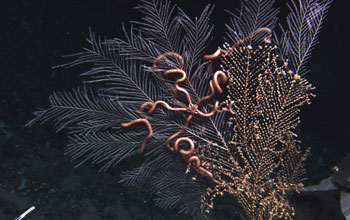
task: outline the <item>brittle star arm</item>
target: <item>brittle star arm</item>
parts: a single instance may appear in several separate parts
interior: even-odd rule
[[[203,117],[210,117],[216,113],[219,107],[219,101],[216,101],[214,105],[214,107],[211,112],[207,113],[202,112],[198,110],[197,113],[199,115]]]
[[[203,97],[197,101],[196,105],[199,106],[201,102],[202,102],[209,99],[215,95],[215,89],[213,84],[213,80],[210,80],[209,83],[210,88],[211,92],[210,95]]]
[[[179,147],[180,146],[178,146],[180,142],[185,142],[190,145],[188,150],[180,149],[179,152],[183,160],[187,162],[188,163],[192,163],[190,162],[195,161],[195,166],[198,171],[202,174],[205,175],[210,178],[211,181],[215,183],[221,185],[225,183],[223,182],[221,182],[214,178],[213,174],[209,171],[201,166],[200,164],[200,160],[198,156],[191,156],[192,152],[193,154],[194,148],[194,144],[192,140],[190,138],[186,137],[181,137],[176,140],[174,147],[175,151],[178,151]],[[186,158],[186,156],[190,156],[189,158]]]
[[[190,114],[187,119],[183,127],[178,131],[169,137],[168,138],[166,141],[166,147],[171,151],[176,151],[175,147],[174,147],[170,145],[170,141],[179,135],[186,130],[189,124],[189,123],[193,116],[193,114]]]
[[[160,101],[152,102],[146,102],[141,106],[140,110],[141,112],[145,112],[145,108],[148,107],[152,107],[145,113],[150,114],[152,114],[156,108],[157,106],[157,105],[161,104],[165,106],[168,110],[177,111],[187,111],[188,109],[183,107],[181,108],[176,108],[172,107],[167,103],[164,101],[158,100]]]
[[[174,74],[181,74],[182,76],[181,78],[176,80],[175,85],[176,89],[184,93],[187,99],[189,105],[193,104],[192,103],[190,96],[187,90],[178,85],[180,84],[178,83],[184,82],[187,76],[185,72],[183,70],[179,69],[173,69],[165,71],[164,75],[167,76]]]
[[[250,40],[257,34],[262,32],[266,32],[268,36],[265,37],[264,40],[265,43],[271,43],[271,37],[272,33],[271,29],[264,27],[266,28],[260,28],[256,30],[247,37],[242,40],[237,41],[233,46],[228,49],[231,50],[240,45]],[[219,47],[213,54],[209,55],[206,55],[202,58],[205,60],[212,60],[216,59],[221,56],[222,53],[227,53],[228,51],[229,50],[225,50]]]
[[[213,76],[213,85],[217,93],[218,92],[220,95],[223,92],[219,84],[225,84],[227,82],[227,78],[226,74],[222,71],[216,71]],[[220,79],[217,78],[220,77]]]
[[[264,42],[267,43],[271,43],[271,37],[272,33],[271,29],[267,28],[260,28],[256,30],[247,37],[242,40],[237,41],[232,47],[232,49],[248,41],[249,40],[250,40],[257,34],[262,32],[266,32],[267,34],[268,35],[264,38]]]
[[[218,185],[224,185],[225,183],[226,182],[222,182],[214,178],[213,174],[209,171],[201,166],[200,160],[198,156],[191,156],[187,161],[188,163],[192,163],[190,162],[195,161],[195,166],[197,170],[201,173],[205,175],[213,182]]]
[[[149,133],[144,140],[140,149],[139,150],[138,154],[142,154],[146,145],[149,140],[153,135],[153,130],[150,123],[147,119],[143,118],[144,119],[137,119],[127,123],[123,123],[122,122],[121,127],[129,127],[135,124],[142,123],[144,123],[145,124],[147,128]]]
[[[155,71],[161,71],[158,67],[158,65],[162,60],[163,59],[166,57],[173,57],[177,60],[179,65],[179,69],[182,69],[184,66],[184,61],[182,57],[182,56],[177,53],[173,52],[168,52],[166,53],[165,53],[161,55],[156,58],[153,64],[153,69],[154,67]]]
[[[187,158],[186,157],[187,155],[191,155],[193,152],[195,147],[193,142],[190,138],[186,137],[181,137],[179,138],[175,141],[174,148],[175,151],[179,151],[180,154],[183,160],[187,162]],[[187,142],[189,145],[189,149],[187,150],[182,149],[178,150],[179,148],[179,146],[178,146],[180,142],[183,142],[181,141]]]
[[[226,74],[222,71],[216,71],[214,75],[213,76],[213,80],[210,80],[209,85],[210,85],[211,93],[210,95],[203,97],[195,104],[198,106],[199,106],[201,102],[205,101],[205,100],[209,99],[215,95],[215,91],[216,91],[221,94],[222,92],[222,90],[219,84],[218,77],[221,77],[221,82],[219,83],[226,83],[227,79],[227,78]],[[217,100],[214,105],[214,107],[212,111],[208,113],[204,113],[198,110],[198,114],[203,117],[209,117],[213,115],[218,109],[219,103]]]

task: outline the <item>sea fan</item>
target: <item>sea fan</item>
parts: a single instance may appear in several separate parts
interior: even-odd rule
[[[307,152],[301,150],[293,132],[298,123],[298,107],[309,102],[313,87],[303,78],[305,62],[316,42],[316,37],[331,0],[301,0],[292,2],[290,6],[291,12],[287,19],[288,28],[281,28],[282,36],[274,38],[273,30],[276,26],[278,10],[273,7],[275,1],[257,0],[242,1],[242,8],[231,14],[231,23],[227,25],[226,44],[211,55],[203,54],[211,38],[213,27],[208,21],[214,6],[208,5],[197,18],[192,19],[183,11],[166,0],[143,0],[137,9],[145,15],[140,21],[133,22],[128,32],[125,28],[125,39],[111,39],[103,40],[91,32],[88,41],[91,47],[71,56],[75,60],[62,66],[71,67],[86,63],[92,64],[92,68],[80,75],[84,78],[84,86],[69,92],[55,92],[50,97],[51,108],[35,112],[35,118],[28,125],[38,122],[54,121],[60,130],[67,127],[69,144],[66,153],[79,161],[78,165],[86,161],[103,164],[102,169],[117,165],[120,161],[138,154],[145,155],[142,166],[123,172],[120,182],[128,186],[145,186],[155,195],[155,204],[163,208],[176,209],[194,219],[206,219],[205,213],[213,207],[215,197],[227,192],[231,193],[252,219],[291,219],[295,211],[287,199],[288,194],[302,186],[301,177]],[[214,63],[221,65],[222,70],[215,70]]]

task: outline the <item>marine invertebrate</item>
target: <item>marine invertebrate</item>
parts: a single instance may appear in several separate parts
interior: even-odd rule
[[[251,219],[291,219],[295,209],[288,203],[288,194],[302,186],[303,165],[308,151],[301,150],[294,131],[299,122],[298,114],[300,106],[310,101],[313,88],[304,77],[304,64],[309,56],[330,1],[303,0],[295,1],[290,5],[291,13],[287,18],[288,28],[281,29],[282,35],[278,38],[273,33],[276,23],[278,10],[273,8],[274,1],[243,1],[242,8],[238,13],[232,13],[231,24],[227,26],[227,43],[210,56],[204,53],[214,27],[208,23],[213,6],[208,5],[197,19],[190,19],[180,8],[177,14],[169,1],[145,0],[137,7],[144,15],[143,19],[135,24],[124,40],[119,38],[103,41],[92,33],[89,42],[92,48],[73,55],[77,59],[63,66],[69,67],[88,62],[94,66],[81,75],[86,78],[85,84],[92,88],[53,94],[50,98],[51,108],[35,112],[36,117],[27,125],[52,120],[70,129],[67,153],[75,159],[82,159],[79,164],[89,160],[95,163],[105,162],[102,169],[116,165],[123,159],[141,153],[145,159],[141,166],[125,172],[120,181],[129,186],[146,185],[155,196],[156,205],[165,208],[176,208],[195,219],[206,219],[206,213],[213,207],[215,198],[225,193],[232,194]],[[214,68],[213,62],[222,68]],[[134,127],[142,124],[141,128]]]
[[[180,74],[181,78],[177,79],[175,83],[175,87],[178,92],[182,92],[186,96],[187,106],[183,103],[184,107],[171,107],[167,102],[160,100],[153,102],[146,102],[141,106],[140,111],[145,112],[145,107],[150,107],[146,114],[152,114],[155,110],[157,105],[161,104],[171,111],[188,112],[188,115],[182,128],[167,138],[165,144],[167,148],[171,151],[179,152],[183,160],[189,163],[195,160],[195,166],[198,171],[204,174],[210,178],[214,183],[219,184],[223,184],[223,183],[215,179],[212,173],[208,170],[204,168],[200,165],[200,160],[198,156],[192,156],[194,149],[194,144],[192,140],[188,137],[184,137],[178,138],[175,142],[174,146],[171,146],[170,141],[177,137],[187,129],[191,120],[194,115],[198,115],[201,117],[206,118],[210,117],[216,113],[218,109],[219,101],[216,101],[213,108],[210,112],[202,112],[199,108],[202,103],[203,102],[215,96],[215,92],[222,93],[222,89],[220,88],[219,81],[218,77],[221,77],[221,83],[226,83],[227,79],[226,74],[220,70],[215,72],[212,78],[209,82],[211,93],[208,95],[199,99],[196,103],[193,103],[191,97],[189,93],[186,89],[178,85],[186,80],[186,73],[182,70],[184,61],[182,57],[178,54],[174,53],[168,53],[159,56],[155,61],[153,67],[157,69],[158,62],[167,56],[174,56],[180,64],[180,68],[167,70],[163,73],[165,77],[176,74]],[[150,123],[147,119],[143,118],[144,119],[136,119],[128,123],[124,123],[120,126],[124,127],[128,127],[133,124],[141,122],[145,123],[149,130],[149,134],[144,140],[139,152],[142,153],[148,140],[150,139],[153,133]],[[189,145],[190,149],[186,150],[182,149],[179,150],[179,142],[185,142]],[[180,99],[176,101],[180,103]]]

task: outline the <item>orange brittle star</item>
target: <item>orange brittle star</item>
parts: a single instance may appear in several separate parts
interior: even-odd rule
[[[169,110],[174,111],[188,112],[189,114],[182,128],[166,139],[166,147],[171,151],[178,152],[183,160],[188,163],[195,161],[195,166],[198,172],[208,177],[213,182],[216,184],[225,184],[217,180],[216,180],[211,172],[201,166],[200,160],[198,156],[193,156],[192,154],[194,150],[194,143],[190,138],[186,137],[177,138],[173,147],[169,142],[185,131],[188,127],[193,115],[198,115],[204,118],[210,117],[218,111],[219,101],[216,101],[211,112],[206,113],[199,110],[199,106],[202,102],[211,98],[217,93],[222,93],[222,90],[219,84],[226,83],[227,79],[226,74],[222,71],[217,71],[213,74],[213,78],[209,82],[211,93],[208,95],[199,99],[196,103],[193,103],[189,92],[184,88],[179,85],[186,80],[187,74],[182,70],[184,63],[183,59],[178,53],[166,53],[159,56],[155,61],[153,65],[154,69],[158,69],[158,64],[163,58],[172,57],[176,59],[179,65],[179,68],[167,70],[164,73],[164,77],[178,75],[182,76],[175,81],[175,87],[178,92],[181,92],[185,95],[188,106],[186,107],[171,107],[167,102],[160,100],[153,102],[146,102],[141,106],[140,111],[149,114],[153,113],[158,105],[162,105]],[[138,154],[142,154],[147,143],[152,136],[153,132],[150,122],[145,118],[141,119],[137,119],[130,122],[121,124],[122,127],[129,127],[138,123],[144,123],[148,129],[149,133],[144,140]],[[189,146],[189,150],[179,149],[179,142],[186,142]],[[146,108],[150,108],[147,111]]]
[[[156,72],[163,72],[158,68],[158,64],[165,58],[169,58],[170,57],[175,58],[178,64],[178,68],[167,70],[165,70],[163,76],[166,77],[177,74],[181,76],[175,83],[175,87],[178,92],[181,92],[185,95],[188,105],[187,107],[171,107],[167,102],[160,100],[153,102],[146,102],[141,106],[140,111],[148,114],[152,114],[158,105],[162,105],[169,110],[173,111],[188,112],[189,114],[182,128],[166,139],[166,147],[171,151],[178,152],[183,160],[188,163],[195,161],[195,166],[198,172],[206,176],[214,183],[220,185],[226,184],[214,178],[213,174],[208,170],[201,166],[200,157],[192,155],[194,148],[194,143],[189,137],[181,137],[176,140],[173,147],[169,142],[185,131],[188,127],[193,115],[198,115],[204,118],[210,117],[217,112],[222,111],[218,109],[219,105],[219,101],[216,101],[211,112],[207,113],[198,110],[199,106],[202,102],[211,98],[217,93],[222,93],[222,90],[219,84],[224,84],[227,80],[226,74],[222,71],[217,71],[213,73],[210,63],[208,63],[208,71],[212,73],[213,78],[209,82],[211,93],[206,96],[201,98],[194,104],[188,91],[179,85],[186,80],[187,75],[183,69],[184,65],[184,61],[181,55],[173,52],[168,52],[157,57],[154,62],[153,66]],[[268,28],[259,28],[247,37],[242,40],[237,41],[234,45],[225,50],[220,48],[212,55],[207,55],[203,57],[205,61],[214,60],[220,57],[223,53],[227,53],[236,47],[252,39],[256,35],[262,32],[266,32],[269,35],[263,39],[267,43],[271,42],[270,37],[271,39],[272,31]],[[138,154],[142,154],[147,143],[153,135],[153,130],[151,124],[145,117],[141,119],[137,119],[130,122],[121,124],[122,127],[129,127],[138,123],[144,123],[148,129],[149,133],[144,140]],[[189,145],[189,149],[179,149],[179,142],[185,142]],[[235,114],[232,107],[234,102],[231,102],[226,110],[228,110],[231,114]],[[147,111],[145,107],[149,108]]]

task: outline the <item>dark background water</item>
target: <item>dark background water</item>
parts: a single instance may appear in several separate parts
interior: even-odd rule
[[[47,0],[1,0],[0,5],[0,138],[0,219],[12,219],[33,204],[38,210],[29,219],[181,219],[172,211],[164,211],[155,207],[150,197],[137,190],[124,188],[117,183],[119,171],[127,167],[129,163],[123,163],[119,167],[100,174],[97,168],[88,164],[73,170],[74,165],[63,153],[66,142],[63,132],[57,134],[51,126],[25,128],[24,124],[33,117],[31,113],[38,107],[48,107],[48,95],[53,91],[69,90],[77,87],[80,83],[78,75],[82,70],[78,68],[72,70],[52,69],[53,66],[67,62],[60,56],[77,52],[88,45],[84,39],[88,36],[89,28],[105,38],[122,37],[121,23],[138,19],[141,14],[132,8],[139,2],[135,0],[112,0],[94,1],[72,0],[51,1]],[[330,175],[330,168],[349,153],[350,122],[349,117],[349,42],[347,33],[349,25],[347,1],[336,0],[331,7],[320,34],[320,42],[316,47],[308,64],[310,71],[307,76],[311,83],[316,86],[316,97],[311,105],[303,108],[301,115],[302,122],[298,131],[304,147],[311,147],[311,155],[307,163],[307,184],[317,184],[321,179]],[[215,37],[210,47],[211,51],[223,43],[224,23],[228,21],[228,14],[222,10],[239,8],[239,1],[184,1],[173,1],[191,16],[199,15],[206,4],[214,2],[216,6],[211,20],[215,25]],[[297,219],[342,219],[335,195],[333,200],[322,200],[314,198],[297,199]],[[213,219],[225,219],[233,211],[224,199],[213,212]],[[281,8],[281,18],[285,17],[287,11],[283,1],[276,1]]]

